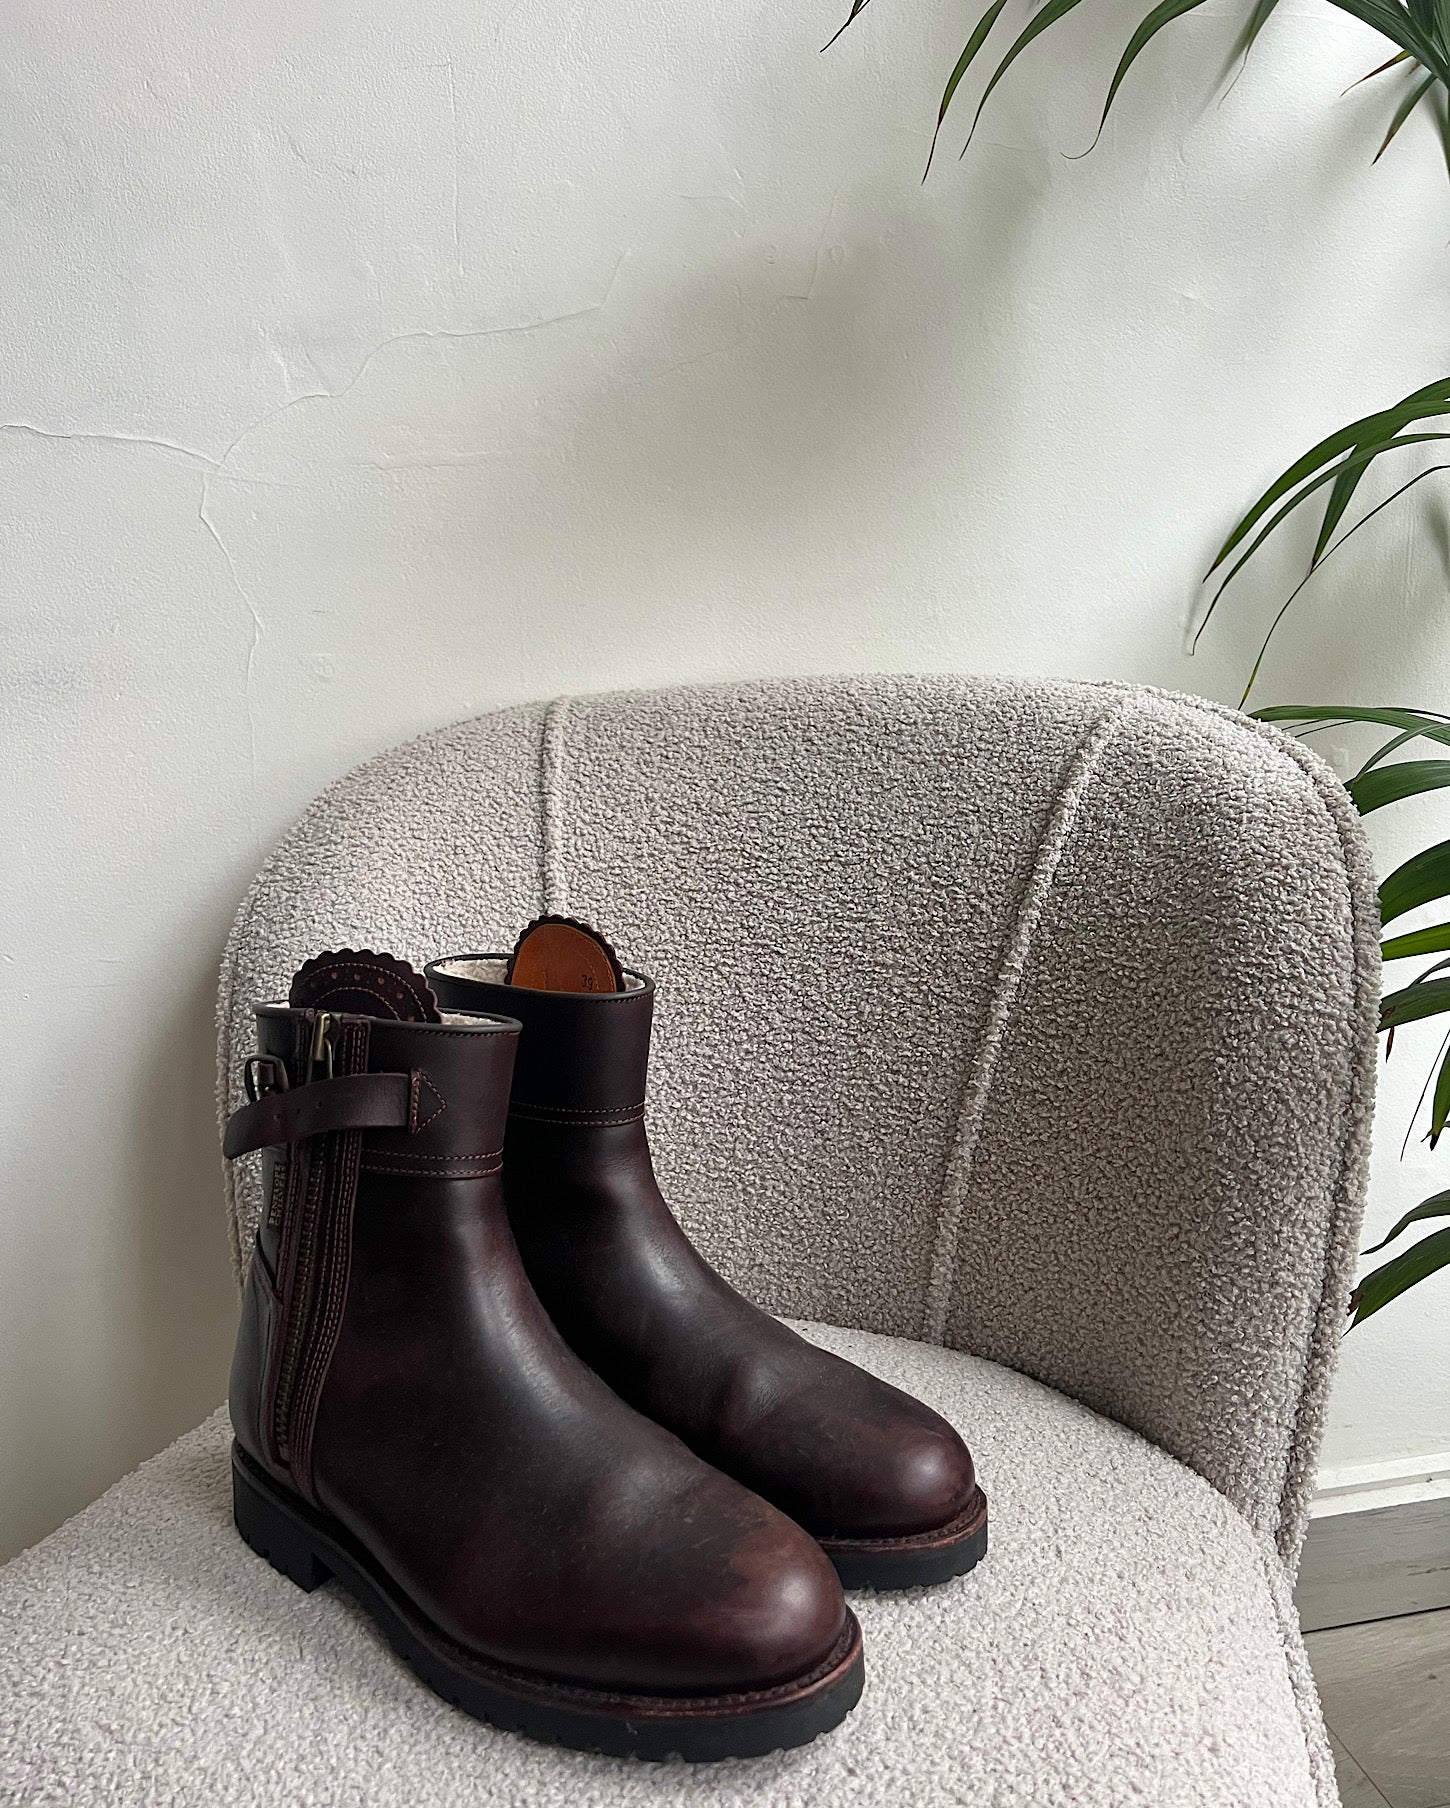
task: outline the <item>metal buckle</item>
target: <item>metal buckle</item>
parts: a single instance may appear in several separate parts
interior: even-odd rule
[[[308,1062],[308,1081],[315,1079],[319,1064],[325,1067],[325,1078],[334,1078],[335,1050],[340,1028],[339,1018],[333,1013],[322,1011],[316,1017]]]
[[[249,1102],[256,1103],[259,1098],[269,1093],[286,1091],[290,1085],[285,1063],[277,1056],[253,1055],[247,1059],[244,1065],[244,1085]]]

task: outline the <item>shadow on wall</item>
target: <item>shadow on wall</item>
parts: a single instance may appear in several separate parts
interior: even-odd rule
[[[87,1016],[73,1019],[71,1074],[107,1075],[77,1124],[69,1094],[56,1087],[35,1141],[44,1152],[24,1323],[10,1328],[27,1374],[10,1392],[1,1520],[9,1534],[0,1561],[50,1530],[55,1515],[81,1507],[137,1461],[221,1402],[238,1309],[227,1257],[214,1112],[214,988],[211,973],[196,975],[157,1022],[153,1000],[145,1000],[148,1037],[133,1035],[143,1010],[126,985],[89,995]],[[79,1248],[67,1239],[66,1193],[90,1187],[108,1192],[116,1206],[107,1245]],[[59,1209],[46,1212],[47,1191]]]
[[[924,544],[940,543],[943,512],[968,516],[991,506],[997,455],[979,460],[979,483],[971,494],[933,459],[943,394],[957,402],[953,430],[961,445],[1010,449],[1017,435],[1011,365],[985,351],[992,306],[982,298],[1012,265],[1013,242],[1031,230],[1029,210],[995,210],[946,235],[938,209],[905,206],[894,196],[895,214],[868,198],[858,203],[850,253],[832,242],[829,220],[799,289],[740,307],[738,328],[713,343],[697,326],[716,312],[719,294],[744,290],[748,273],[725,262],[706,277],[621,298],[636,317],[664,324],[627,374],[570,392],[557,406],[569,426],[573,457],[562,497],[571,556],[585,581],[644,579],[666,628],[681,599],[710,596],[720,585],[779,614],[802,611],[801,627],[814,637],[813,602],[830,603],[836,590],[878,590],[886,602],[898,595]],[[817,595],[779,594],[780,573],[800,568],[802,548],[815,549]],[[521,572],[549,570],[550,547],[520,539],[511,550]],[[958,601],[967,618],[986,604],[964,583]],[[704,339],[697,350],[665,357],[662,349]],[[863,231],[862,214],[888,222]]]

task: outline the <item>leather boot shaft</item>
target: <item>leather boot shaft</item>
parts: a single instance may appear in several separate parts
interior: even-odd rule
[[[441,1004],[450,1009],[492,1011],[515,1016],[522,1027],[509,1107],[510,1121],[528,1119],[584,1125],[632,1122],[644,1117],[655,997],[654,981],[642,973],[623,968],[624,990],[608,993],[553,992],[509,984],[504,979],[509,960],[503,955],[470,955],[430,964],[425,973]]]
[[[378,1081],[371,1094],[359,1086],[360,1114],[394,1121],[331,1129],[266,1146],[263,1158],[263,1214],[247,1279],[229,1397],[233,1423],[241,1446],[271,1473],[315,1502],[312,1451],[317,1412],[340,1330],[352,1267],[354,1220],[393,1179],[465,1181],[474,1206],[497,1194],[505,1118],[519,1031],[515,1022],[476,1016],[454,1024],[400,1021],[270,1003],[256,1009],[258,1053],[247,1069],[256,1111],[273,1107],[278,1126],[289,1133],[308,1129],[300,1100],[329,1081]]]
[[[973,1566],[986,1546],[986,1506],[968,1450],[953,1427],[922,1403],[818,1348],[740,1296],[701,1256],[676,1220],[656,1181],[644,1120],[654,987],[645,975],[626,971],[598,932],[566,918],[542,918],[525,930],[512,955],[449,955],[426,968],[439,997],[456,1008],[505,1012],[522,1022],[519,1057],[505,1143],[504,1184],[512,1228],[532,1283],[571,1347],[632,1406],[678,1434],[696,1454],[770,1500],[818,1538],[844,1580],[888,1588],[940,1581]]]
[[[860,1696],[860,1631],[819,1548],[779,1510],[697,1459],[672,1432],[634,1411],[573,1353],[542,1305],[520,1259],[499,1176],[518,1022],[477,1011],[445,1018],[418,975],[383,956],[342,954],[309,963],[294,980],[290,1003],[258,1008],[258,1054],[247,1063],[250,1102],[231,1118],[223,1148],[230,1157],[268,1148],[265,1212],[252,1262],[233,1378],[235,1514],[244,1538],[304,1588],[333,1574],[365,1605],[432,1687],[483,1718],[564,1743],[643,1756],[741,1757],[800,1742],[837,1723]],[[622,1094],[592,1106],[607,1118]]]

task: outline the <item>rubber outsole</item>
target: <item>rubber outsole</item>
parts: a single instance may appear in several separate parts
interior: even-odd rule
[[[490,1663],[456,1645],[420,1614],[345,1531],[273,1481],[234,1443],[232,1451],[234,1515],[239,1534],[251,1548],[307,1593],[333,1578],[374,1618],[402,1659],[431,1690],[466,1713],[504,1730],[575,1749],[656,1762],[676,1757],[697,1763],[756,1756],[807,1743],[838,1725],[859,1701],[865,1679],[860,1626],[849,1612],[841,1640],[825,1662],[804,1678],[766,1690],[708,1697],[637,1695],[567,1683]]]
[[[819,1539],[822,1548],[831,1560],[845,1588],[869,1587],[885,1591],[936,1585],[971,1571],[986,1553],[988,1541],[987,1500],[979,1487],[966,1511],[947,1525],[928,1532],[895,1538],[848,1540]]]

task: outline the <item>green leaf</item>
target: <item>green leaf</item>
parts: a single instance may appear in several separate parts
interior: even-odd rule
[[[1234,46],[1233,57],[1238,63],[1238,68],[1226,92],[1231,91],[1246,68],[1249,56],[1258,38],[1276,7],[1277,0],[1257,0]]]
[[[1407,396],[1392,407],[1356,421],[1323,439],[1281,474],[1237,524],[1215,558],[1209,572],[1216,569],[1273,506],[1330,461],[1375,440],[1387,440],[1414,421],[1450,411],[1450,378],[1441,379]]]
[[[1450,719],[1433,712],[1374,709],[1338,706],[1285,705],[1252,712],[1256,718],[1268,722],[1307,722],[1315,725],[1303,731],[1305,735],[1331,727],[1343,727],[1354,721],[1373,721],[1387,726],[1408,725],[1381,745],[1364,761],[1355,777],[1362,778],[1392,753],[1414,740],[1428,738],[1450,745]]]
[[[1413,59],[1408,51],[1400,51],[1385,62],[1373,69],[1342,92],[1347,95],[1353,88],[1368,82],[1402,64]]]
[[[1350,780],[1346,787],[1360,814],[1365,815],[1388,804],[1429,791],[1450,786],[1450,760],[1419,760],[1377,767]]]
[[[1450,95],[1443,91],[1434,98],[1434,108],[1441,133],[1443,147],[1447,164],[1447,171],[1450,171]]]
[[[1437,77],[1430,74],[1402,100],[1393,117],[1387,133],[1372,162],[1378,162],[1417,106],[1436,82]]]
[[[1387,995],[1380,1001],[1380,1031],[1401,1027],[1408,1023],[1450,1012],[1450,978],[1414,982],[1409,986]]]
[[[1365,760],[1357,777],[1362,775],[1384,761],[1387,757],[1412,741],[1423,738],[1419,730],[1408,730],[1392,737],[1378,748]]]
[[[1333,4],[1372,27],[1444,80],[1446,72],[1443,58],[1429,38],[1419,29],[1406,10],[1389,0],[1333,0]]]
[[[1154,36],[1174,20],[1203,4],[1205,0],[1161,0],[1138,25],[1123,53],[1111,82],[1093,144],[1100,139],[1112,106],[1123,81],[1132,65]],[[1268,0],[1268,5],[1263,9],[1265,18],[1276,0]],[[1260,20],[1257,25],[1251,24],[1252,35],[1256,35],[1262,24]]]
[[[864,8],[869,0],[853,0],[848,17],[822,48],[822,53],[830,49]]]
[[[1390,961],[1450,950],[1450,923],[1433,926],[1386,940],[1381,947],[1381,960]]]
[[[929,174],[940,132],[948,110],[963,77],[985,42],[1005,5],[1005,0],[996,0],[978,21],[950,76],[942,98],[922,180]]]
[[[1373,519],[1421,481],[1450,469],[1450,464],[1432,466],[1411,478],[1363,516],[1337,540],[1325,555],[1326,559],[1343,548],[1347,541],[1367,525]],[[1273,638],[1291,606],[1320,567],[1311,566],[1310,570],[1295,588],[1275,616],[1263,640],[1241,697],[1239,707],[1243,708],[1256,681]]]
[[[1408,434],[1380,441],[1352,452],[1339,464],[1315,476],[1277,510],[1222,579],[1194,637],[1195,644],[1228,586],[1276,528],[1316,490],[1333,479],[1335,484],[1311,561],[1311,571],[1322,560],[1329,539],[1365,469],[1382,454],[1413,444],[1450,439],[1450,434],[1436,432],[1421,434]]]
[[[1311,704],[1282,704],[1252,711],[1253,718],[1269,723],[1292,722],[1296,721],[1341,724],[1364,722],[1406,730],[1418,735],[1450,744],[1450,716],[1410,708]]]
[[[1404,1215],[1380,1242],[1364,1251],[1365,1255],[1378,1252],[1395,1240],[1412,1224],[1434,1217],[1450,1216],[1450,1191],[1444,1191],[1429,1197]]]
[[[1081,0],[1047,0],[1043,6],[1014,41],[989,81],[979,103],[968,138],[970,142],[989,98],[1007,71],[1029,44],[1078,5]]]
[[[1275,8],[1278,0],[1257,0],[1240,42],[1241,57],[1246,58]]]
[[[1444,841],[1423,850],[1397,868],[1384,880],[1379,889],[1381,921],[1386,924],[1420,905],[1450,895],[1450,841]]]
[[[1409,1249],[1366,1276],[1355,1288],[1350,1301],[1353,1325],[1357,1325],[1407,1290],[1450,1263],[1450,1226],[1428,1236]]]
[[[1370,458],[1346,462],[1339,470],[1327,502],[1319,533],[1311,555],[1311,567],[1319,563],[1354,493],[1367,471],[1374,454]]]
[[[1429,1136],[1430,1149],[1434,1149],[1450,1116],[1450,1052],[1442,1058],[1437,1078],[1432,1103]]]

